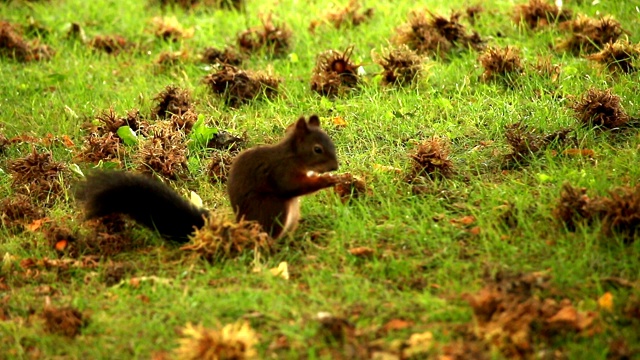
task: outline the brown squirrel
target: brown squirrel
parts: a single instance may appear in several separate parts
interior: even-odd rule
[[[232,163],[227,184],[228,194],[237,220],[255,220],[275,239],[295,229],[299,218],[299,197],[336,184],[338,179],[327,172],[338,170],[338,163],[333,142],[321,128],[318,116],[312,115],[307,122],[303,116],[288,128],[285,137],[278,144],[255,147],[240,153]],[[164,237],[184,243],[195,229],[202,227],[208,211],[198,207],[182,197],[167,185],[153,178],[138,174],[113,171],[99,171],[88,175],[75,192],[76,198],[84,203],[87,219],[99,217],[117,213],[127,215],[135,221],[151,229],[155,229]]]

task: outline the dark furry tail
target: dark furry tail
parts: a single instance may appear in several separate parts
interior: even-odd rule
[[[188,242],[188,235],[204,225],[204,217],[208,214],[207,210],[198,207],[182,197],[170,187],[155,179],[143,175],[118,171],[98,171],[87,176],[86,181],[80,184],[75,193],[76,198],[84,203],[87,219],[99,217],[117,213],[127,215],[137,222],[151,229],[155,229],[165,238],[181,242]]]

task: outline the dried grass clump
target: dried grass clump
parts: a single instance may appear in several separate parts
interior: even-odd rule
[[[536,62],[532,70],[539,75],[543,77],[548,78],[555,82],[558,78],[561,72],[561,66],[558,64],[553,64],[550,56],[546,57],[538,57]]]
[[[483,42],[479,35],[475,32],[468,34],[464,26],[459,21],[462,13],[454,12],[449,19],[442,16],[436,15],[430,12],[411,12],[409,22],[397,29],[397,34],[394,40],[397,44],[404,44],[419,54],[437,55],[443,58],[453,49],[465,49],[469,47],[478,50],[484,47]]]
[[[193,106],[192,102],[191,93],[188,89],[183,89],[174,85],[169,85],[162,91],[155,96],[153,100],[157,102],[156,106],[152,111],[152,116],[161,119],[165,119],[174,114],[181,115],[193,110]]]
[[[353,47],[349,47],[342,53],[337,51],[331,50],[324,52],[318,56],[313,72],[311,82],[311,90],[326,96],[336,96],[356,87],[360,80],[357,69],[361,66],[356,64],[351,61],[351,57],[353,52]]]
[[[580,100],[574,103],[571,107],[576,112],[575,116],[582,125],[593,127],[601,127],[607,129],[617,128],[628,123],[630,118],[622,107],[620,97],[612,93],[611,88],[603,91],[594,88],[590,88],[587,93],[582,96]]]
[[[71,307],[57,308],[49,306],[45,306],[42,316],[45,321],[44,328],[46,332],[62,335],[71,338],[75,338],[88,323],[88,319],[78,310]]]
[[[214,151],[211,155],[211,161],[208,167],[208,174],[210,182],[214,184],[217,183],[226,183],[228,176],[234,157],[228,153],[223,152],[219,151]]]
[[[237,136],[223,130],[216,133],[209,141],[206,148],[222,150],[232,153],[236,153],[240,151],[245,146],[247,141],[247,136],[245,132],[242,136]]]
[[[562,188],[558,204],[553,211],[553,215],[564,224],[571,231],[575,231],[579,223],[590,225],[596,220],[600,220],[602,224],[602,231],[604,235],[609,236],[616,234],[620,234],[625,242],[633,242],[640,234],[640,184],[633,187],[618,187],[609,191],[609,196],[600,196],[588,197],[586,188],[575,188],[566,182]]]
[[[153,27],[153,32],[156,37],[161,39],[165,41],[177,42],[178,40],[185,39],[193,37],[194,33],[194,29],[193,27],[186,29],[181,25],[175,16],[168,17],[154,17],[151,22]]]
[[[108,54],[117,54],[130,46],[130,44],[127,39],[119,35],[98,35],[89,41],[89,46],[95,50],[102,51]]]
[[[214,94],[218,94],[229,106],[236,107],[243,103],[257,98],[263,96],[270,98],[274,97],[278,92],[278,88],[281,80],[265,73],[243,70],[231,65],[224,64],[215,72],[206,76],[204,80]]]
[[[467,17],[469,22],[474,26],[475,22],[479,16],[484,10],[483,6],[481,4],[478,4],[467,7],[465,10]]]
[[[23,62],[36,61],[49,59],[55,52],[49,47],[45,45],[40,45],[36,42],[29,43],[24,40],[21,33],[15,26],[8,22],[4,21],[0,21],[0,56],[17,60]]]
[[[185,62],[189,57],[189,53],[185,49],[181,51],[174,51],[176,52],[168,51],[164,51],[160,53],[154,62],[156,64],[161,68],[166,67],[177,65]]]
[[[268,52],[278,56],[285,54],[290,50],[292,31],[284,24],[273,25],[272,15],[270,15],[261,17],[262,26],[248,29],[238,35],[238,45],[241,50],[250,53],[255,52],[264,48]]]
[[[121,139],[113,133],[110,132],[102,135],[91,133],[85,138],[84,145],[82,151],[78,156],[79,160],[95,163],[102,161],[109,161],[121,159],[125,149],[123,146],[121,149]]]
[[[232,258],[240,255],[245,251],[270,251],[273,244],[273,240],[262,228],[256,221],[241,221],[237,223],[228,220],[218,215],[214,214],[205,220],[205,225],[201,228],[196,230],[192,236],[190,243],[181,247],[182,250],[188,251],[199,257],[211,262],[215,261],[222,258]]]
[[[416,178],[423,177],[431,177],[438,176],[447,177],[453,174],[453,162],[449,159],[450,145],[449,140],[443,137],[434,136],[430,139],[420,144],[414,154],[409,155],[413,162],[411,172],[407,180],[412,183]]]
[[[545,0],[529,0],[529,2],[525,4],[516,5],[513,18],[516,23],[525,22],[529,28],[534,29],[548,25],[551,23],[566,21],[571,19],[573,15],[571,10],[561,8],[554,4],[549,3]]]
[[[5,153],[7,149],[11,143],[11,140],[6,137],[3,133],[0,133],[0,155],[6,154]]]
[[[138,170],[143,173],[154,173],[171,180],[176,180],[185,176],[188,172],[187,163],[187,149],[183,138],[183,134],[164,124],[161,124],[151,129],[152,134],[150,138],[145,142],[137,155],[137,159],[140,164]]]
[[[184,132],[185,134],[189,134],[197,120],[198,114],[190,110],[180,115],[176,114],[171,115],[170,121],[174,126],[175,130]]]
[[[244,360],[257,359],[258,357],[255,346],[258,342],[257,335],[247,322],[237,322],[237,323],[225,325],[221,330],[213,330],[205,328],[202,325],[194,326],[188,323],[182,330],[183,337],[179,340],[180,346],[175,350],[176,360],[224,360],[222,359]]]
[[[230,65],[237,66],[241,65],[244,60],[244,56],[232,48],[227,46],[223,51],[217,48],[211,47],[206,47],[202,55],[202,62],[208,64],[226,64]]]
[[[595,19],[580,15],[575,20],[566,22],[561,25],[563,29],[568,29],[572,33],[571,37],[558,45],[558,48],[577,54],[584,52],[588,53],[600,50],[606,43],[612,43],[618,40],[621,35],[626,32],[618,21],[609,16],[604,16],[599,19]]]
[[[521,75],[523,71],[523,66],[521,62],[520,53],[519,49],[507,45],[506,47],[502,48],[491,47],[481,54],[478,59],[484,69],[484,71],[481,76],[483,81],[487,81],[499,79],[508,80],[512,80],[517,76]]]
[[[413,83],[422,69],[422,58],[413,51],[409,49],[406,45],[402,45],[387,52],[387,54],[377,59],[376,62],[383,67],[383,84],[388,85],[399,85],[401,86]]]
[[[35,220],[43,218],[45,214],[44,209],[33,204],[29,196],[21,194],[16,194],[16,195],[2,199],[0,202],[0,223],[2,227],[11,228],[17,227],[21,228],[34,221]]]
[[[340,174],[338,181],[334,187],[334,190],[338,195],[343,203],[346,203],[352,199],[356,199],[373,194],[370,188],[369,188],[364,180],[353,175],[348,173]]]
[[[640,44],[634,44],[630,43],[626,40],[619,40],[614,43],[606,43],[601,51],[587,56],[587,59],[601,63],[608,69],[615,72],[620,70],[624,73],[631,73],[638,70],[634,64],[640,57]]]
[[[89,126],[89,130],[94,133],[102,135],[109,133],[111,133],[117,136],[118,129],[123,126],[129,126],[134,131],[139,131],[147,127],[149,125],[143,119],[138,109],[133,109],[128,112],[126,116],[121,117],[115,112],[113,108],[110,108],[97,115],[95,118],[100,124],[96,126]]]
[[[67,178],[70,174],[68,168],[64,163],[53,161],[53,157],[51,153],[39,153],[34,149],[31,154],[8,162],[8,169],[12,179],[12,187],[16,193],[23,194],[40,201],[50,201],[59,196],[64,192],[69,183]]]
[[[524,163],[529,156],[534,155],[543,150],[555,141],[562,141],[566,140],[567,136],[571,131],[571,129],[562,129],[550,134],[540,134],[535,130],[521,122],[517,122],[506,127],[505,132],[506,140],[512,152],[505,156],[505,162],[509,165],[516,163]]]
[[[362,5],[359,0],[350,0],[349,4],[344,8],[337,10],[328,12],[324,17],[324,19],[319,20],[315,20],[310,23],[309,30],[313,33],[320,24],[328,23],[339,29],[344,26],[357,26],[371,19],[374,13],[374,9],[370,8],[362,9]]]

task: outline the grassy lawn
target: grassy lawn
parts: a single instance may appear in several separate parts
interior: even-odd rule
[[[198,343],[184,328],[190,323],[214,331],[238,322],[247,322],[252,329],[243,345],[254,344],[257,359],[491,359],[514,358],[571,359],[628,359],[640,355],[640,241],[640,132],[640,73],[616,71],[586,57],[599,49],[572,52],[559,49],[573,32],[559,21],[533,28],[513,20],[517,1],[489,1],[472,21],[466,13],[469,1],[364,1],[361,12],[373,7],[373,15],[357,26],[319,22],[312,32],[309,24],[346,5],[345,1],[251,1],[240,11],[203,5],[190,9],[145,1],[1,1],[0,7],[0,113],[0,215],[0,359],[187,358],[221,340],[214,334]],[[276,142],[295,119],[317,113],[337,147],[341,173],[349,173],[365,181],[367,190],[344,200],[331,188],[303,198],[301,223],[294,235],[279,241],[273,254],[246,251],[237,256],[207,261],[129,222],[120,233],[85,223],[72,188],[93,168],[148,169],[144,156],[153,135],[139,130],[135,144],[125,144],[114,134],[120,153],[102,161],[89,161],[88,138],[110,110],[120,119],[135,109],[150,126],[157,122],[158,95],[170,85],[190,91],[192,115],[207,126],[245,139],[245,147]],[[206,47],[237,48],[238,33],[257,26],[270,12],[276,25],[284,23],[292,32],[289,47],[274,55],[267,48],[246,54],[241,67],[281,79],[277,95],[233,104],[212,92],[202,79],[220,67],[199,60]],[[377,59],[397,43],[397,29],[408,23],[412,11],[425,9],[449,19],[452,10],[463,12],[459,20],[467,35],[476,30],[484,44],[477,49],[461,40],[422,57],[422,73],[408,86],[385,85]],[[180,171],[165,181],[186,197],[194,190],[219,217],[231,215],[223,181],[211,181],[211,159],[231,152],[214,150],[183,130],[177,146],[186,148]],[[318,54],[328,50],[343,52],[350,48],[361,77],[357,87],[328,97],[311,91],[310,83]],[[624,28],[619,40],[640,43],[640,8],[632,1],[565,1],[564,9],[596,19],[609,14]],[[610,90],[628,116],[611,129],[579,121],[579,106],[591,89]],[[511,74],[487,76],[479,58],[488,49],[500,49],[514,48],[521,64]],[[16,48],[6,50],[9,25],[32,46],[49,46],[50,58],[22,62]],[[127,45],[111,54],[97,47],[96,36],[120,35]],[[159,36],[154,17],[176,22],[185,30],[175,38]],[[437,170],[418,174],[413,156],[426,158]],[[38,168],[43,169],[56,189],[38,189]],[[33,205],[34,213],[22,218],[11,215],[22,210],[12,200]],[[289,279],[272,274],[282,261],[288,265]],[[160,54],[178,53],[172,62],[159,63]],[[28,59],[45,53],[26,50]]]

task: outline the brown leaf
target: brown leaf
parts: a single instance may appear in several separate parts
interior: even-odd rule
[[[562,155],[566,156],[579,157],[591,157],[591,158],[595,157],[595,153],[593,150],[589,149],[567,149],[562,152]]]
[[[410,321],[399,319],[393,319],[389,321],[382,327],[382,331],[388,332],[386,331],[401,330],[412,326],[415,324],[411,321]]]
[[[351,248],[349,251],[351,255],[358,257],[368,258],[373,256],[374,252],[374,250],[370,248],[366,247],[357,247],[355,248]]]

